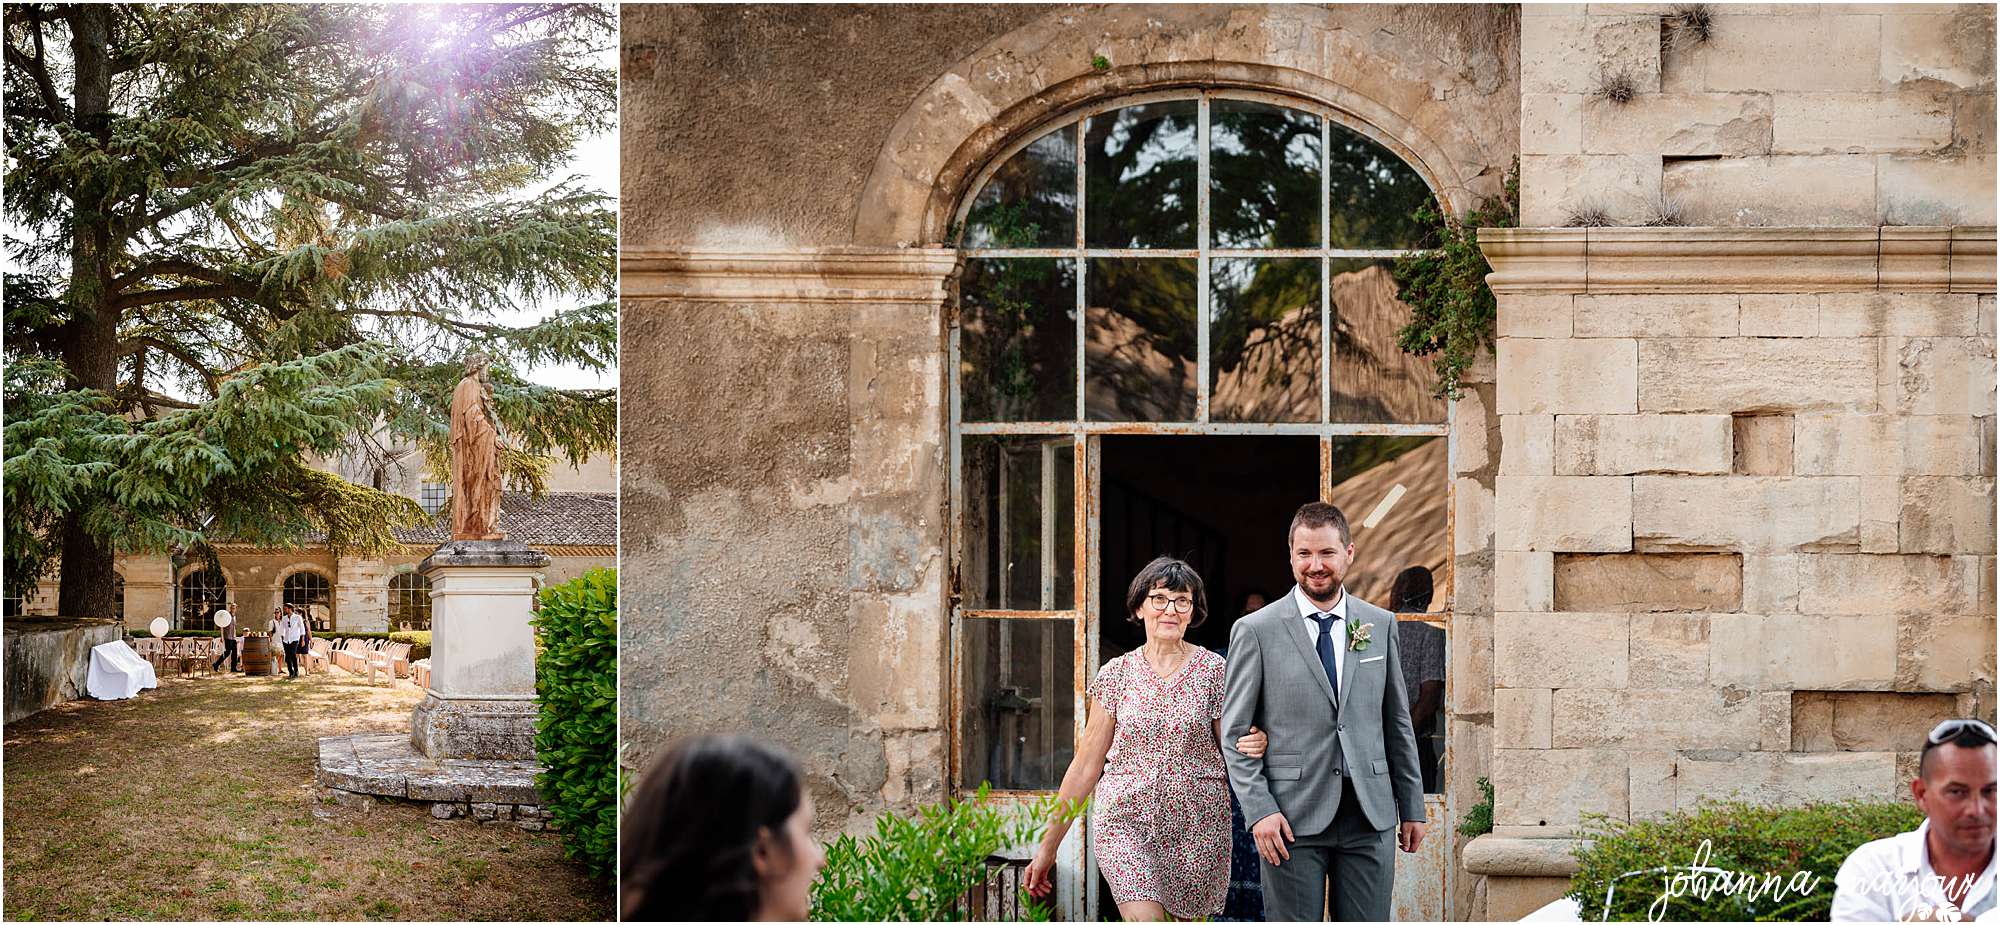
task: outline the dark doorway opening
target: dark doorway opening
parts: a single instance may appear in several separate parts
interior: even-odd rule
[[[1188,561],[1203,578],[1209,602],[1209,619],[1191,632],[1188,640],[1209,649],[1225,648],[1233,621],[1244,614],[1245,598],[1254,591],[1267,601],[1292,587],[1283,533],[1297,507],[1319,497],[1318,439],[1311,436],[1210,436],[1107,436],[1102,439],[1101,498],[1099,530],[1101,625],[1098,665],[1144,644],[1144,628],[1129,621],[1125,604],[1130,581],[1154,556],[1169,555]]]

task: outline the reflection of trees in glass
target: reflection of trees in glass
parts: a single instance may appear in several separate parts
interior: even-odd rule
[[[1334,438],[1331,500],[1347,514],[1356,547],[1356,561],[1347,578],[1347,589],[1365,600],[1389,604],[1395,575],[1415,565],[1429,569],[1440,584],[1437,592],[1447,601],[1448,574],[1446,558],[1450,545],[1446,531],[1449,480],[1446,474],[1446,441],[1438,436],[1361,436]],[[1405,491],[1374,527],[1365,526],[1366,521],[1400,484]]]
[[[1075,126],[1070,124],[1036,140],[1000,166],[979,193],[970,212],[962,246],[999,248],[1068,247],[1075,244]]]
[[[1216,259],[1211,263],[1211,419],[1221,421],[1315,421],[1319,420],[1320,308],[1318,258],[1297,259]]]
[[[1330,149],[1328,160],[1332,248],[1399,248],[1420,246],[1434,227],[1418,219],[1417,210],[1432,200],[1432,191],[1408,164],[1376,142],[1339,124],[1332,124],[1329,131]]]
[[[967,260],[961,291],[960,367],[964,421],[999,421],[1074,420],[1076,349],[1074,269],[1072,260],[1056,258],[989,258]]]
[[[1332,368],[1332,413],[1334,421],[1428,423],[1444,421],[1446,405],[1435,395],[1437,372],[1422,358],[1402,351],[1398,346],[1398,331],[1407,323],[1412,309],[1398,299],[1397,284],[1388,269],[1390,260],[1349,258],[1330,260],[1329,298],[1331,303],[1334,349]]]
[[[1090,420],[1192,420],[1195,412],[1198,352],[1196,264],[1192,259],[1091,259],[1087,272],[1088,338],[1086,345],[1086,412]]]
[[[1309,113],[1244,101],[1216,100],[1211,106],[1210,224],[1215,246],[1230,248],[1307,248],[1320,246],[1320,116]]]
[[[1198,168],[1196,100],[1181,100],[1126,108],[1090,118],[1084,140],[1085,148],[1087,245],[1101,248],[1154,247],[1194,248],[1195,243]]]

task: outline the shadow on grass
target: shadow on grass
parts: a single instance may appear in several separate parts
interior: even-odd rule
[[[8,919],[351,920],[609,920],[615,913],[610,889],[562,858],[558,834],[434,819],[420,806],[384,803],[364,810],[322,802],[313,778],[318,737],[405,730],[421,693],[407,682],[375,683],[334,670],[293,680],[242,677],[162,678],[160,688],[129,701],[68,703],[5,726],[5,914]]]

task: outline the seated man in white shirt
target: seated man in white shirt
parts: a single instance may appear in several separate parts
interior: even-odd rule
[[[1831,911],[1832,921],[1968,921],[1993,914],[1996,905],[1995,822],[1995,728],[1979,720],[1965,719],[1942,722],[1928,735],[1911,792],[1927,819],[1917,830],[1864,844],[1846,859],[1836,877],[1836,892]]]

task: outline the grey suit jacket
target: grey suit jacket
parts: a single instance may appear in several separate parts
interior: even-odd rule
[[[1338,774],[1349,774],[1367,820],[1380,832],[1399,822],[1425,820],[1420,769],[1399,658],[1394,615],[1349,595],[1347,622],[1372,624],[1370,647],[1361,653],[1348,649],[1346,639],[1334,639],[1341,661],[1338,697],[1327,679],[1292,594],[1286,593],[1268,606],[1235,622],[1227,655],[1222,743],[1231,783],[1249,826],[1274,812],[1283,812],[1297,837],[1325,831],[1336,815],[1342,791]],[[1254,724],[1270,738],[1264,760],[1252,759],[1237,752],[1233,744]]]

